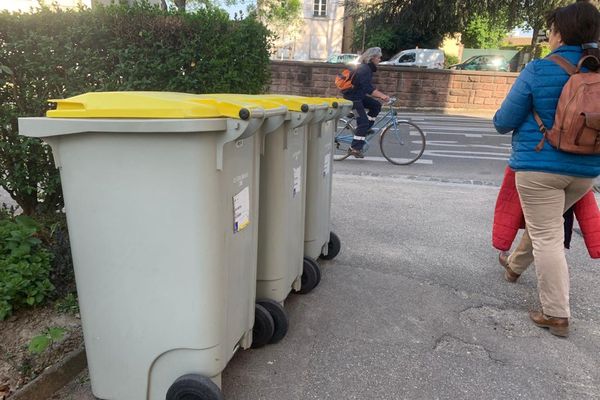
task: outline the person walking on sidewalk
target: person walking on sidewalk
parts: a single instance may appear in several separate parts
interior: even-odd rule
[[[351,145],[348,152],[357,158],[365,158],[362,149],[365,143],[365,138],[369,130],[375,122],[375,119],[381,110],[381,103],[374,98],[379,98],[385,102],[389,101],[389,97],[374,87],[372,83],[373,75],[376,70],[382,56],[381,48],[377,47],[373,47],[366,50],[359,58],[359,64],[353,76],[352,81],[353,87],[343,92],[343,96],[345,99],[353,102],[353,108],[357,114],[357,127]]]
[[[552,127],[559,97],[569,75],[556,63],[547,59],[540,59],[529,63],[518,77],[494,118],[493,122],[499,134],[512,131],[512,152],[508,164],[516,173],[516,185],[525,219],[526,228],[518,247],[508,256],[501,254],[499,260],[504,269],[505,277],[509,282],[515,282],[531,263],[535,263],[541,311],[530,311],[529,316],[535,325],[549,329],[552,334],[567,337],[569,330],[570,307],[569,302],[569,274],[563,244],[563,213],[585,195],[593,186],[594,178],[600,175],[600,155],[581,155],[559,151],[546,142],[539,152],[535,148],[543,137],[534,115],[534,109],[539,115],[545,127]],[[598,71],[600,64],[600,52],[598,48],[600,33],[600,13],[594,5],[586,2],[578,2],[554,10],[547,17],[551,55],[559,55],[575,67],[583,55],[593,55],[599,59],[589,58],[583,63],[584,71]]]

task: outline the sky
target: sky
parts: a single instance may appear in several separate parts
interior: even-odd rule
[[[532,37],[533,33],[534,32],[530,29],[515,28],[511,33],[513,37]]]

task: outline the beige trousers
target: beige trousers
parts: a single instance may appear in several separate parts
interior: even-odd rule
[[[518,246],[508,258],[509,267],[517,274],[522,274],[533,261],[535,263],[539,296],[544,315],[570,318],[569,297],[569,274],[564,249],[564,242],[563,213],[585,195],[593,187],[593,179],[539,172],[518,172],[516,174],[516,184],[526,222],[526,230]]]

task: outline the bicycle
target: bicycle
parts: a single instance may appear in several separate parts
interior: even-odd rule
[[[378,118],[366,136],[363,150],[364,154],[368,151],[370,143],[379,132],[379,145],[381,153],[386,160],[395,165],[408,165],[413,163],[421,157],[425,149],[426,139],[424,132],[414,123],[397,117],[397,112],[392,105],[396,102],[397,98],[390,98],[389,102],[385,104],[388,108],[384,115]],[[356,119],[352,112],[347,118],[341,118],[338,123],[334,140],[334,161],[340,161],[346,159],[351,155],[349,151],[356,128]]]

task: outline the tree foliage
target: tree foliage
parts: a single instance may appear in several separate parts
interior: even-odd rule
[[[544,27],[546,13],[554,8],[572,3],[572,0],[475,0],[471,1],[457,0],[377,0],[367,3],[356,0],[345,0],[349,15],[356,21],[356,32],[354,40],[354,47],[359,50],[377,44],[389,53],[405,48],[424,47],[438,47],[447,34],[461,33],[466,34],[467,40],[472,44],[482,43],[488,45],[496,41],[497,37],[515,27],[524,25],[533,29],[535,34]],[[381,30],[385,31],[383,44],[377,42],[381,37]]]
[[[379,32],[380,27],[387,27],[392,30],[387,46],[379,46],[388,52],[393,52],[399,49],[419,47],[438,47],[447,33],[461,32],[467,24],[470,15],[479,11],[490,9],[484,1],[472,2],[467,2],[460,0],[379,0],[366,4],[353,0],[349,0],[346,4],[350,14],[357,20],[356,26],[364,32],[364,37],[357,37],[354,44],[359,50],[365,44],[371,43],[372,32]]]
[[[533,30],[533,34],[532,45],[533,45],[539,32],[545,27],[545,17],[548,12],[558,7],[562,7],[574,2],[571,0],[508,0],[508,3],[505,8],[509,17],[509,21],[515,26],[521,24]]]
[[[290,47],[301,34],[304,22],[302,15],[302,0],[261,0],[257,2],[256,13],[259,19],[265,23],[265,24],[274,35],[274,39],[272,44],[274,53],[275,51]],[[293,54],[290,50],[289,55]]]
[[[491,17],[483,15],[474,15],[468,22],[466,27],[462,33],[462,42],[465,47],[470,48],[484,48],[482,49],[498,48],[508,33],[506,21],[499,19],[492,19]]]

